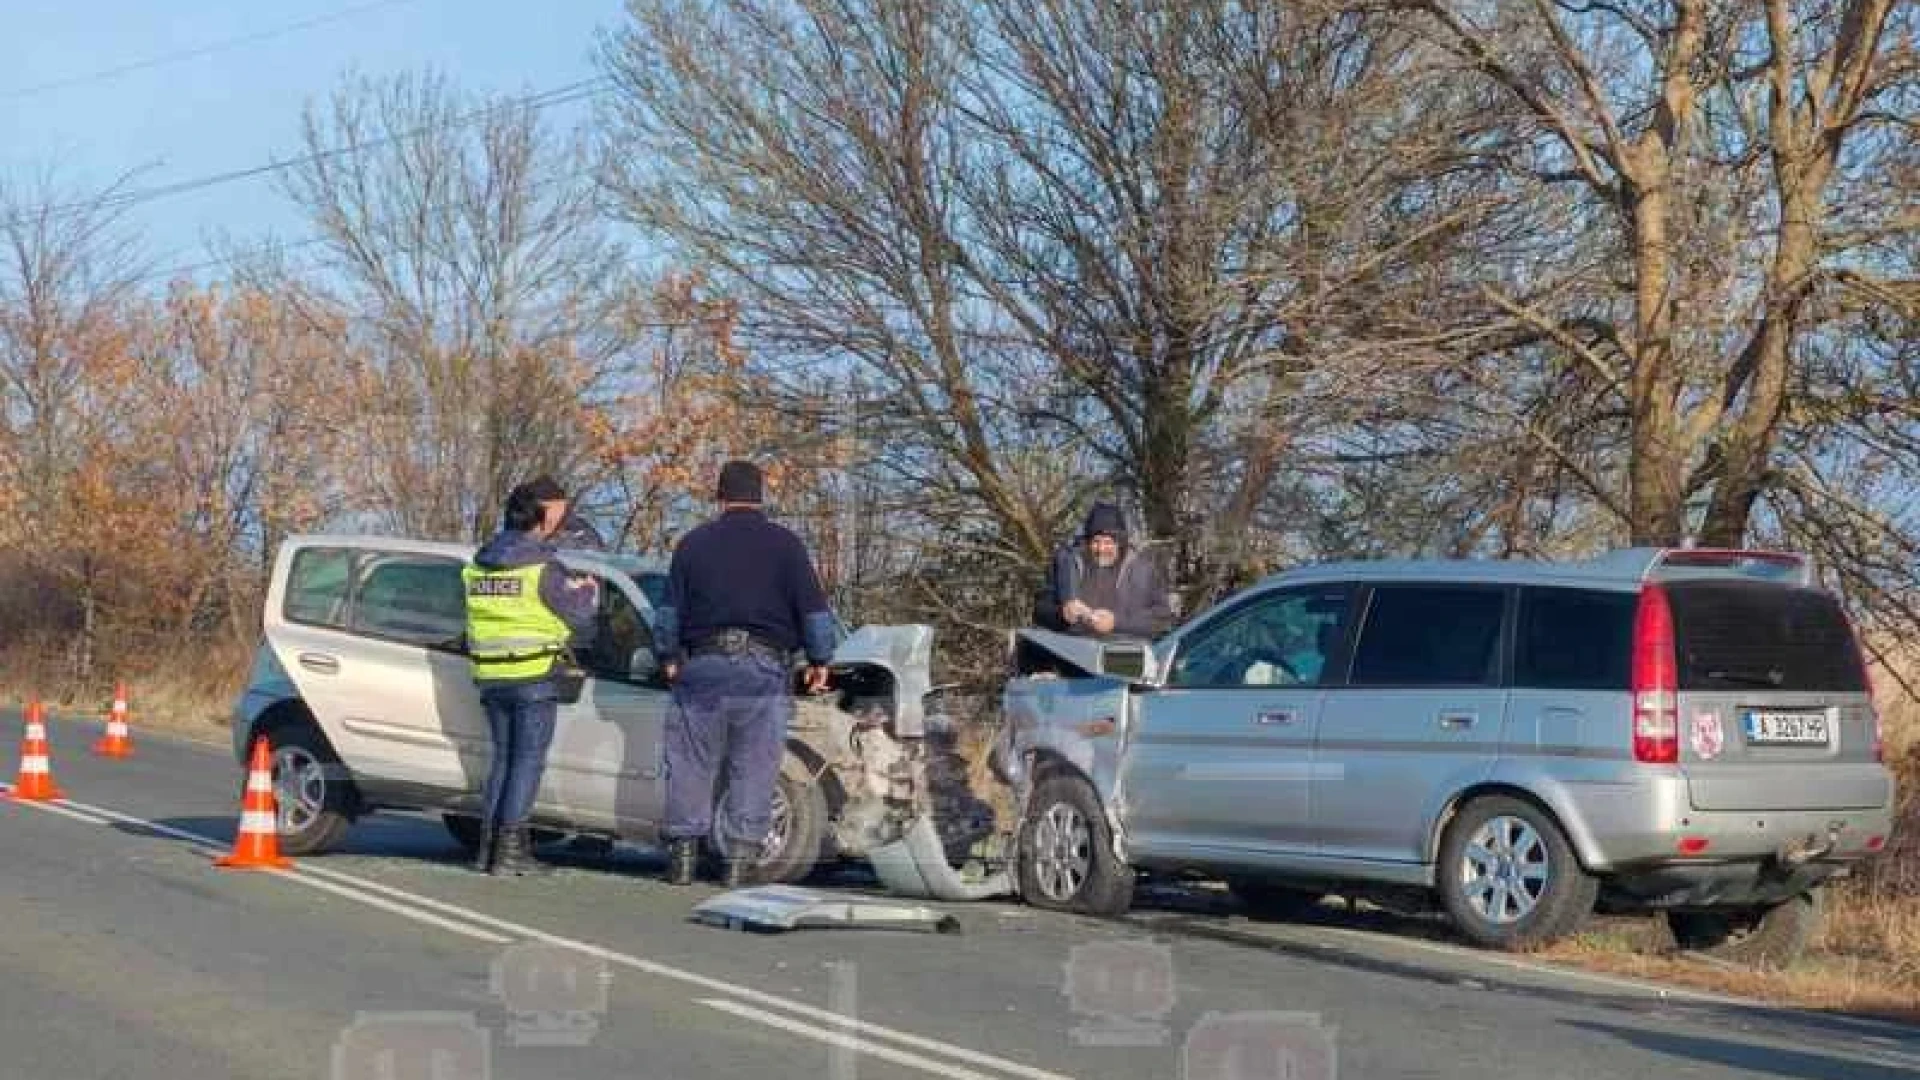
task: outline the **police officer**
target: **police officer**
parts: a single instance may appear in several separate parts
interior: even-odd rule
[[[683,536],[671,558],[666,600],[656,615],[656,645],[674,695],[665,730],[666,806],[663,834],[669,850],[668,881],[684,886],[693,880],[702,838],[712,838],[726,862],[725,884],[731,889],[747,881],[770,828],[772,798],[793,708],[793,655],[803,647],[808,663],[805,688],[814,693],[825,691],[836,626],[808,553],[798,536],[764,516],[762,472],[750,462],[736,460],[723,465],[716,490],[721,513]],[[726,800],[715,822],[715,780],[724,767]]]
[[[557,482],[545,475],[514,488],[505,504],[503,528],[463,569],[467,598],[467,642],[473,673],[488,720],[494,753],[483,796],[481,842],[472,868],[485,873],[522,875],[547,871],[532,855],[527,824],[554,732],[559,697],[553,679],[557,658],[564,654],[575,634],[591,633],[597,606],[597,588],[592,577],[569,578],[549,540],[566,518],[568,497]]]

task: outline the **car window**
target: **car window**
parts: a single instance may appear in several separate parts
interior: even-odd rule
[[[1536,587],[1523,590],[1517,651],[1516,685],[1542,689],[1594,690],[1624,690],[1630,686],[1632,634],[1637,602],[1636,594],[1585,589]]]
[[[368,634],[425,645],[453,645],[465,634],[465,592],[461,574],[463,564],[457,560],[427,556],[396,556],[371,562],[360,577],[351,629]]]
[[[1167,684],[1176,687],[1308,686],[1322,683],[1337,645],[1349,594],[1341,586],[1282,591],[1253,601],[1192,632],[1181,646]]]
[[[283,615],[288,621],[318,626],[339,627],[345,624],[344,615],[354,553],[346,549],[304,548],[295,553],[284,592]]]
[[[581,665],[596,676],[623,679],[629,678],[632,654],[637,650],[652,647],[650,629],[629,596],[611,581],[600,577],[598,606],[594,633],[579,657]]]
[[[657,573],[632,574],[632,579],[639,588],[651,609],[656,611],[664,606],[669,577],[664,573]]]
[[[1864,693],[1868,687],[1849,624],[1836,596],[1824,590],[1739,581],[1669,582],[1665,587],[1671,607],[1681,690],[1827,692]]]
[[[1349,683],[1358,686],[1476,686],[1496,684],[1505,594],[1501,589],[1452,586],[1386,586],[1375,588],[1358,644]]]

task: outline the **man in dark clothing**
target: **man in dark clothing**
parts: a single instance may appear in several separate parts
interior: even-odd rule
[[[1124,517],[1115,505],[1097,502],[1090,510],[1077,545],[1061,547],[1052,561],[1047,586],[1036,603],[1034,622],[1042,627],[1091,636],[1157,637],[1171,627],[1172,615],[1167,590],[1151,557],[1129,546]]]
[[[492,760],[482,799],[482,838],[472,867],[486,873],[522,875],[545,872],[530,850],[527,823],[544,770],[557,716],[558,694],[553,678],[558,658],[565,654],[574,635],[591,633],[597,606],[597,588],[592,577],[569,578],[549,541],[566,516],[567,497],[556,481],[544,476],[513,489],[505,505],[503,530],[482,547],[463,572],[467,595],[467,647],[490,728]]]
[[[664,671],[673,686],[673,703],[664,732],[667,781],[664,835],[669,849],[669,881],[692,883],[701,839],[711,835],[727,865],[726,882],[730,888],[747,881],[771,828],[771,804],[793,708],[793,655],[805,648],[808,692],[824,692],[836,634],[835,621],[801,539],[762,513],[762,473],[750,462],[734,461],[722,468],[718,484],[719,516],[691,530],[677,545],[670,564],[666,601],[656,613],[655,639]],[[726,803],[714,821],[715,779],[725,763]]]

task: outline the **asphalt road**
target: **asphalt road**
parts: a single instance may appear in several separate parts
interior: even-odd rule
[[[362,821],[343,853],[303,861],[286,874],[215,869],[236,830],[240,771],[227,752],[136,729],[137,758],[105,762],[86,753],[99,724],[53,720],[53,770],[68,799],[55,805],[0,801],[0,1076],[182,1080],[222,1077],[425,1080],[606,1077],[874,1080],[908,1077],[1140,1080],[1369,1078],[1746,1077],[1870,1080],[1920,1076],[1920,1031],[1659,989],[1347,926],[1261,924],[1152,901],[1122,923],[1058,917],[1005,902],[950,906],[960,933],[830,930],[761,934],[694,924],[687,912],[714,889],[663,886],[652,852],[622,848],[611,859],[577,857],[550,879],[498,880],[467,873],[437,819],[396,814]],[[19,717],[0,713],[0,776],[10,783],[18,763]],[[1297,1054],[1292,1073],[1275,1066],[1281,1051]]]

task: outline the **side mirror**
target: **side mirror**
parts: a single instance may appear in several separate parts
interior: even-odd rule
[[[638,648],[631,654],[629,664],[629,677],[636,682],[652,682],[659,676],[660,666],[652,650],[647,648]]]

